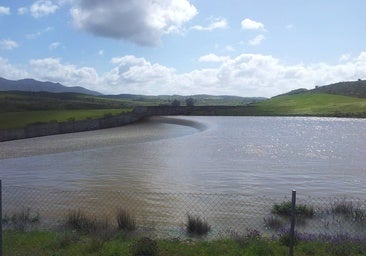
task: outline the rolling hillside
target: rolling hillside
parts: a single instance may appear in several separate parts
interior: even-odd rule
[[[366,99],[339,95],[320,93],[307,92],[291,95],[282,95],[259,103],[253,104],[253,114],[258,115],[291,115],[289,116],[297,115],[304,116],[302,115],[317,116],[343,116],[366,117]]]
[[[276,96],[275,97],[286,95],[290,95],[301,94],[306,92],[315,93],[321,93],[339,95],[354,97],[361,98],[366,98],[366,80],[362,80],[360,79],[356,81],[352,81],[342,82],[337,83],[321,86],[317,86],[313,89],[309,90],[303,88],[294,90],[287,93]]]

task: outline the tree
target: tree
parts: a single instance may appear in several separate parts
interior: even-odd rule
[[[175,107],[179,107],[181,103],[180,102],[180,101],[176,99],[175,98],[171,104],[171,106]]]
[[[194,105],[194,99],[192,98],[187,98],[186,101],[186,106],[193,107]]]

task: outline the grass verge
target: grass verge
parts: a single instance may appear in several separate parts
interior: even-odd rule
[[[173,255],[180,256],[209,255],[213,256],[218,255],[232,256],[242,255],[249,256],[253,255],[258,256],[264,255],[268,256],[279,256],[288,255],[288,247],[282,244],[278,241],[260,238],[250,239],[246,239],[244,243],[234,239],[221,239],[213,241],[197,240],[181,240],[177,239],[169,240],[156,240],[144,238],[137,239],[119,235],[107,240],[86,235],[71,233],[43,232],[38,231],[28,232],[9,231],[4,231],[4,255],[36,255],[40,256],[47,255],[56,255],[61,256],[65,255],[84,256],[92,255],[109,256],[129,255],[133,256],[140,252],[139,247],[154,254],[151,255],[167,256]],[[352,242],[340,242],[300,241],[295,248],[295,255],[302,256],[314,255],[323,256],[336,256],[340,255],[357,256],[365,255],[366,251],[366,245]]]

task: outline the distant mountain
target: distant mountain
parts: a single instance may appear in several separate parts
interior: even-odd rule
[[[308,90],[303,88],[294,90],[287,93],[276,96],[275,97],[286,95],[293,95],[305,93],[321,93],[338,95],[354,97],[361,98],[366,98],[366,80],[362,80],[360,79],[356,81],[352,81],[342,82],[337,83],[321,86],[316,86],[315,89]]]
[[[43,82],[32,79],[12,80],[8,80],[0,77],[0,91],[22,91],[41,92],[41,91],[58,93],[65,92],[69,92],[86,94],[91,95],[102,95],[101,93],[94,91],[89,90],[79,86],[72,87],[68,87],[63,85],[59,83],[47,82]]]

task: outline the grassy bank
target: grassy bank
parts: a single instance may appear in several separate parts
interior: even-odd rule
[[[72,120],[79,121],[77,120],[94,119],[99,118],[110,115],[116,115],[128,112],[133,109],[127,108],[122,109],[97,109],[75,110],[52,110],[34,111],[12,112],[0,113],[0,129],[21,128],[31,124],[38,123],[45,123],[53,121],[59,122],[63,122]]]
[[[270,115],[290,115],[333,116],[359,116],[366,115],[366,99],[337,95],[318,93],[302,93],[302,94],[278,96],[266,101],[261,102],[253,105],[254,106],[253,110],[255,114]]]
[[[214,109],[210,108],[205,109],[205,108],[195,110],[193,115],[243,116],[317,116],[340,117],[366,117],[366,99],[338,95],[307,92],[293,95],[285,95],[276,97],[263,101],[245,106],[228,106],[222,107],[218,106]]]
[[[235,256],[239,255],[254,256],[279,256],[288,255],[288,247],[280,241],[266,239],[259,237],[246,236],[212,241],[206,241],[201,239],[183,240],[177,239],[169,240],[141,238],[120,233],[113,236],[91,235],[83,235],[73,232],[38,232],[40,231],[27,232],[5,231],[4,236],[4,255],[35,255],[39,256],[46,255],[75,255],[73,256],[84,255],[112,256],[145,255],[138,253],[149,252],[147,255],[171,256],[172,255],[181,256],[208,255],[212,256],[216,255]],[[304,242],[296,243],[294,255],[301,256],[313,255],[322,256],[358,256],[365,255],[365,245],[352,243],[332,242]]]

